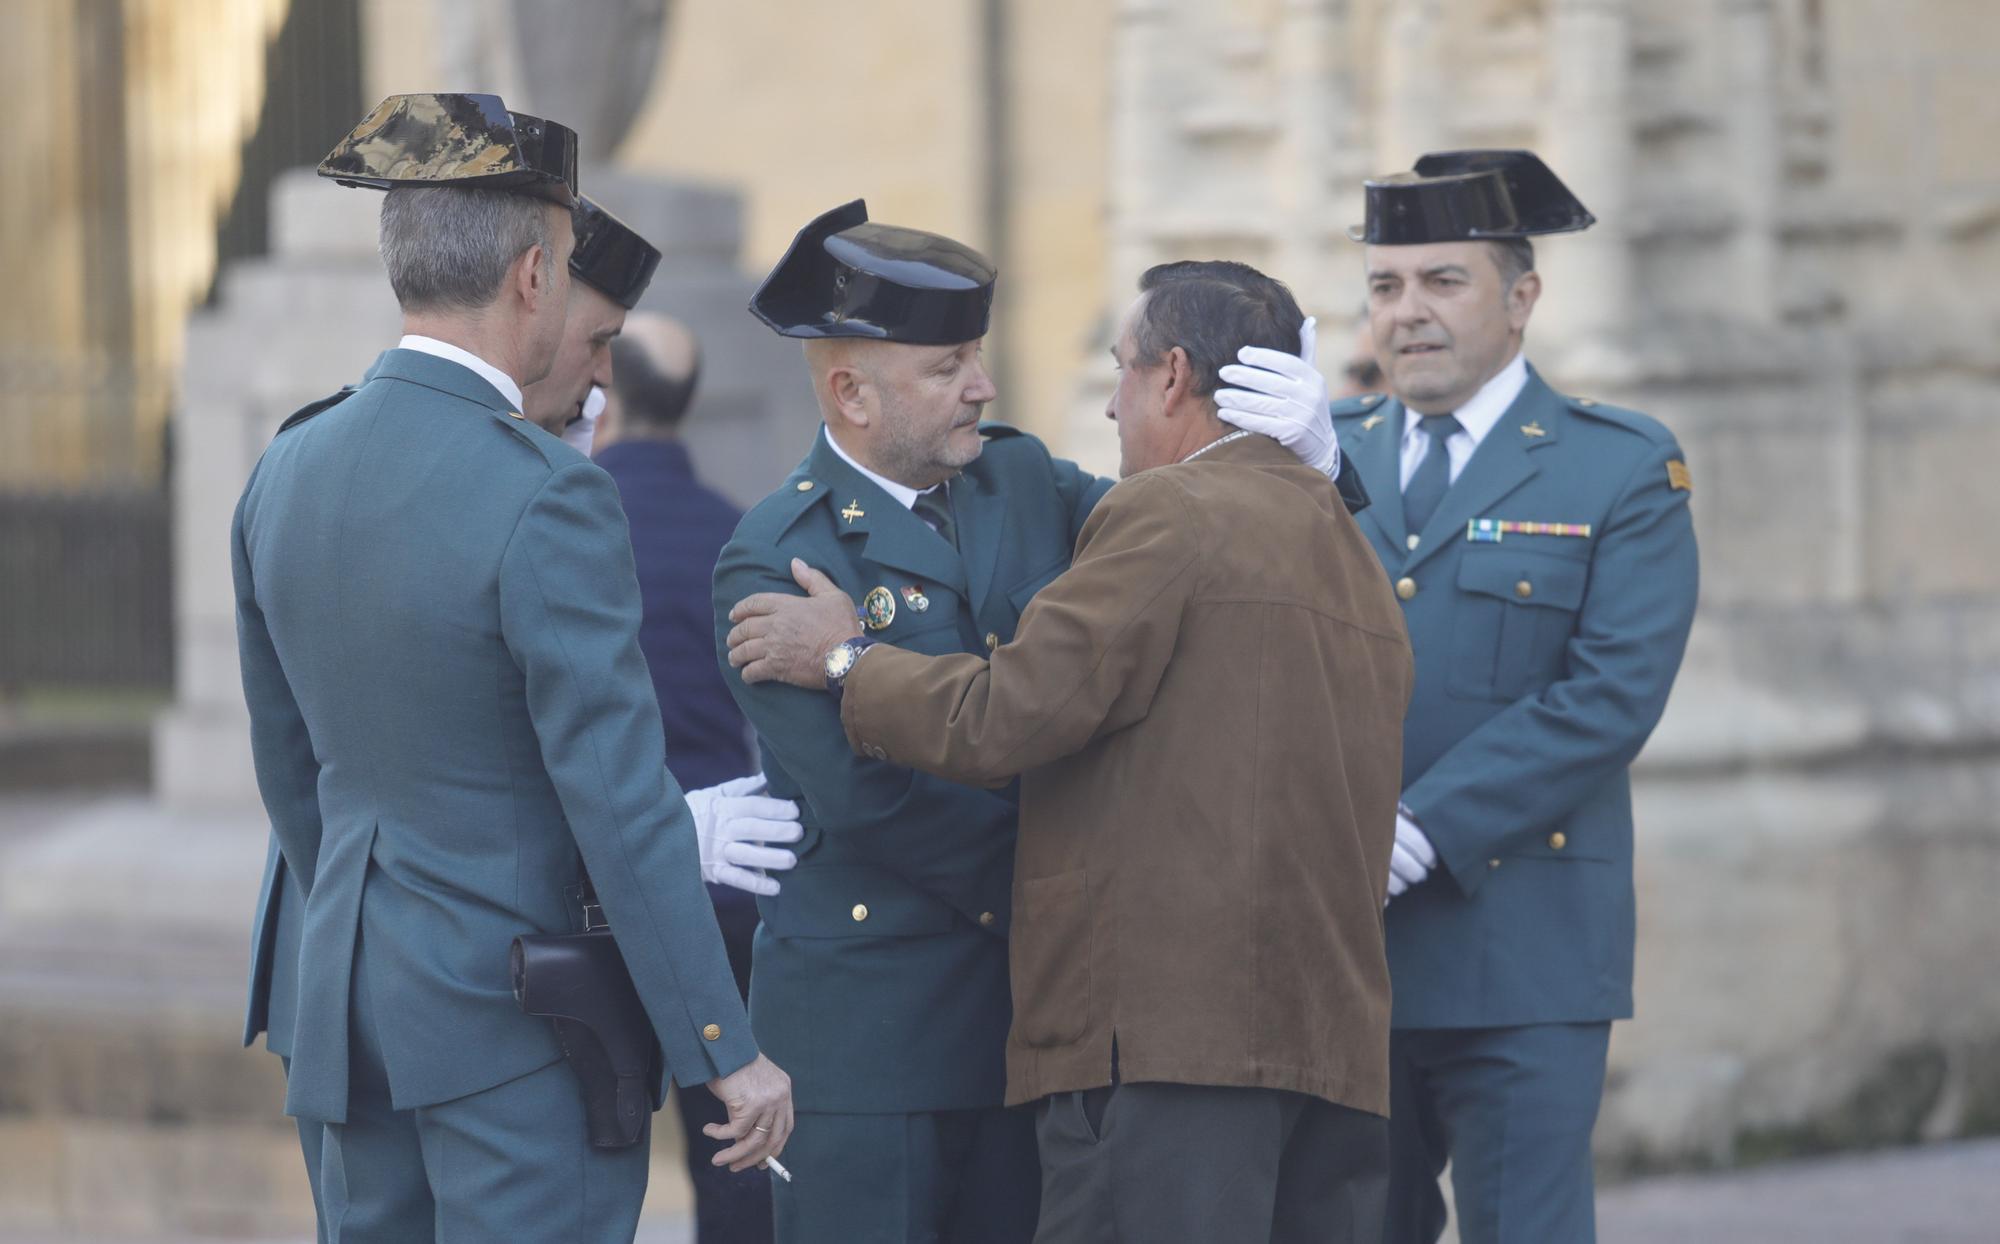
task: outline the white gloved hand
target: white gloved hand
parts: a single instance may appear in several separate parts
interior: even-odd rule
[[[1423,881],[1437,865],[1438,857],[1433,844],[1409,816],[1399,809],[1391,858],[1387,893],[1393,898]]]
[[[1220,368],[1218,378],[1231,387],[1218,390],[1214,396],[1219,418],[1239,428],[1271,437],[1332,480],[1340,471],[1340,449],[1332,427],[1326,380],[1315,365],[1316,319],[1307,317],[1300,331],[1299,355],[1249,345],[1239,349],[1238,362]]]
[[[566,426],[561,436],[562,440],[589,457],[593,448],[595,427],[607,404],[607,399],[602,389],[593,385],[583,404],[580,417]]]
[[[763,870],[782,871],[794,868],[798,859],[793,851],[761,844],[797,842],[803,835],[796,803],[766,796],[767,784],[764,775],[760,773],[684,794],[696,823],[702,876],[705,881],[767,896],[779,893],[779,881],[765,875]]]

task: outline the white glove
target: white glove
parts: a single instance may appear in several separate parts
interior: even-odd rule
[[[566,426],[561,436],[562,440],[589,457],[593,448],[595,427],[607,404],[607,400],[602,389],[593,385],[583,404],[580,417]]]
[[[1399,809],[1388,882],[1388,894],[1392,898],[1423,881],[1436,866],[1438,858],[1434,847],[1424,833],[1406,813]]]
[[[685,798],[694,816],[699,846],[702,879],[767,897],[779,893],[780,883],[759,870],[785,871],[796,866],[796,853],[782,848],[759,844],[797,842],[803,835],[796,803],[763,795],[768,788],[764,775],[759,773],[707,788],[686,792]]]
[[[1217,374],[1224,383],[1234,387],[1219,389],[1214,396],[1219,418],[1239,428],[1271,437],[1331,480],[1340,472],[1340,449],[1332,427],[1326,380],[1315,365],[1316,319],[1308,317],[1300,330],[1299,355],[1249,345],[1239,349],[1238,363],[1223,366]]]

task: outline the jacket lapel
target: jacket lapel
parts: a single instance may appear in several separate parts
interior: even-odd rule
[[[1453,542],[1455,532],[1463,531],[1467,523],[1532,479],[1540,471],[1531,455],[1557,442],[1565,411],[1562,403],[1533,370],[1520,395],[1480,443],[1457,480],[1450,487],[1421,534],[1421,542],[1405,563],[1404,570],[1411,570]]]
[[[957,542],[975,615],[983,615],[1004,538],[1007,503],[1005,494],[994,480],[981,473],[962,473],[951,482],[951,498],[957,525]]]
[[[1383,538],[1383,544],[1400,557],[1406,548],[1407,535],[1401,498],[1401,441],[1405,417],[1404,408],[1399,401],[1391,400],[1380,405],[1343,443],[1343,451],[1351,453],[1371,502],[1357,517],[1362,523],[1372,522]]]
[[[878,564],[907,572],[924,582],[942,585],[963,596],[967,595],[966,567],[951,547],[921,519],[834,453],[822,428],[809,461],[810,474],[830,490],[837,529],[843,544],[854,540],[862,545],[860,556]]]

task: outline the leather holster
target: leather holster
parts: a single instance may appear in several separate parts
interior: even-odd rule
[[[525,935],[514,939],[511,956],[513,991],[525,1013],[551,1019],[565,1056],[580,1083],[591,1143],[596,1148],[625,1148],[637,1143],[645,1134],[663,1058],[656,1037],[609,928],[596,928],[582,933]]]

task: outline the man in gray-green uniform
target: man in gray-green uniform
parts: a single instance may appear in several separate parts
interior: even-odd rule
[[[578,453],[521,416],[521,387],[547,375],[564,331],[575,196],[575,137],[560,125],[510,111],[493,95],[420,95],[389,98],[321,163],[323,176],[385,190],[381,242],[406,332],[358,388],[290,418],[253,473],[231,530],[239,641],[258,780],[300,918],[287,1113],[323,1123],[320,1187],[326,1237],[334,1242],[520,1238],[629,1242],[644,1192],[647,1144],[593,1148],[578,1081],[550,1024],[516,1007],[508,961],[515,937],[575,928],[580,869],[586,865],[669,1071],[680,1084],[709,1084],[730,1106],[728,1163],[747,1167],[781,1150],[792,1122],[787,1078],[756,1050],[702,889],[694,824],[663,760],[659,718],[636,639],[640,610],[625,525],[611,480]]]
[[[1385,931],[1393,988],[1389,1244],[1431,1244],[1447,1218],[1437,1179],[1449,1161],[1459,1239],[1468,1244],[1586,1244],[1595,1237],[1590,1139],[1604,1082],[1611,1021],[1631,1016],[1635,912],[1630,764],[1660,718],[1680,664],[1697,601],[1698,559],[1689,503],[1693,481],[1672,432],[1646,415],[1555,391],[1526,360],[1524,338],[1542,287],[1530,238],[1587,229],[1595,219],[1538,157],[1523,151],[1440,152],[1366,186],[1366,272],[1373,341],[1392,394],[1348,400],[1333,408],[1344,451],[1377,500],[1361,521],[1402,602],[1417,673],[1404,733],[1404,772]],[[1236,382],[1285,393],[1284,360],[1271,358]]]
[[[761,898],[750,1007],[758,1038],[794,1075],[801,1119],[788,1160],[797,1180],[773,1185],[778,1240],[791,1244],[901,1244],[919,1241],[1021,1243],[1034,1234],[1040,1184],[1031,1117],[1004,1109],[1004,1043],[1010,1020],[1007,943],[1018,787],[972,788],[852,753],[829,698],[775,683],[747,686],[726,659],[734,604],[761,591],[796,591],[794,558],[826,573],[862,605],[869,632],[921,653],[986,652],[1009,640],[1028,601],[1067,567],[1087,514],[1112,484],[1052,455],[1037,438],[979,418],[997,392],[980,359],[997,273],[977,251],[932,233],[871,222],[858,201],[811,221],[757,292],[752,312],[779,333],[802,340],[825,425],[800,467],[745,517],[716,567],[717,660],[759,737],[772,795],[801,800],[805,832],[781,893]],[[1322,389],[1318,399],[1252,420],[1331,476],[1339,471]]]

